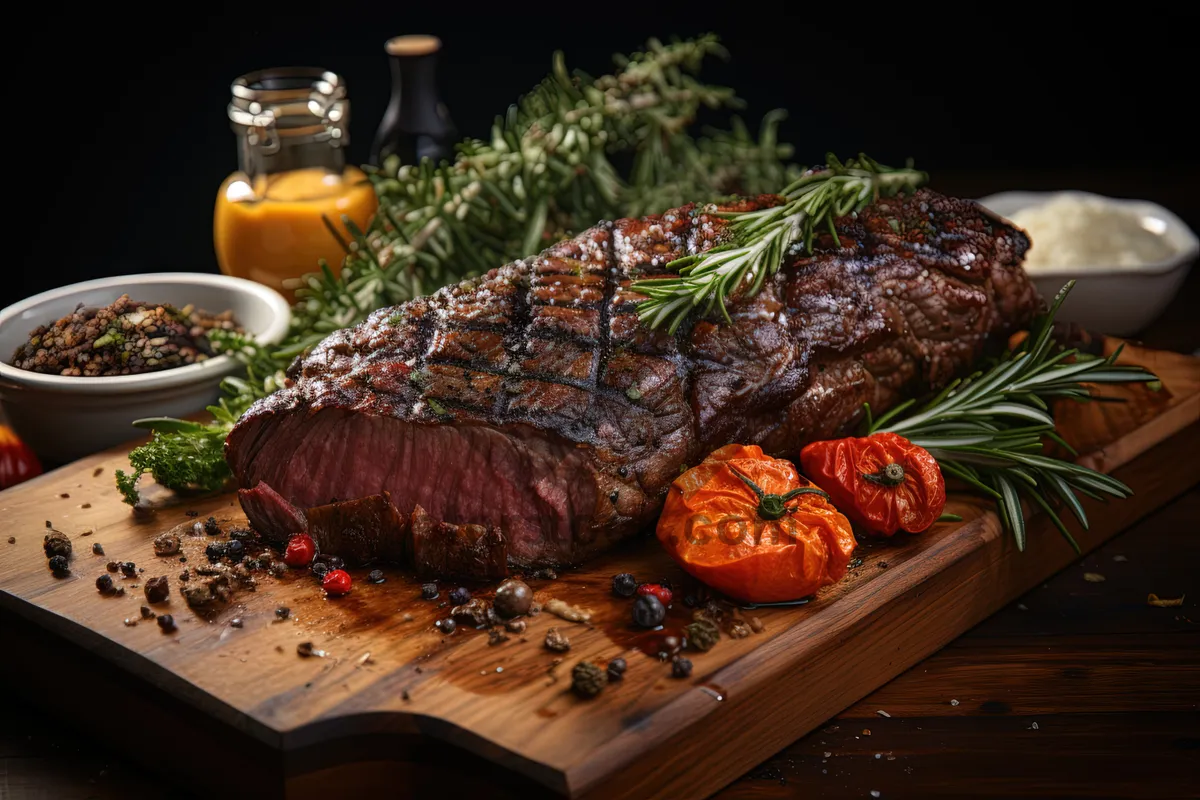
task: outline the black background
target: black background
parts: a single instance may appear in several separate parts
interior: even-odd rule
[[[721,35],[732,61],[710,63],[703,74],[711,82],[733,86],[748,103],[743,115],[753,123],[775,106],[790,110],[782,138],[795,144],[799,163],[818,162],[828,149],[847,156],[862,150],[888,164],[911,156],[937,179],[937,170],[1139,166],[1171,181],[1196,164],[1194,58],[1196,14],[1161,14],[1146,7],[1079,5],[1077,15],[1046,17],[1043,10],[978,5],[879,12],[852,5],[779,5],[812,13],[767,13],[768,3],[588,6],[489,5],[338,2],[318,5],[99,4],[77,12],[43,4],[11,27],[9,39],[23,53],[4,101],[10,151],[10,240],[17,240],[17,281],[3,281],[0,305],[64,283],[110,274],[170,270],[216,271],[211,238],[212,207],[219,182],[236,166],[234,140],[224,111],[232,78],[267,66],[312,65],[342,73],[352,100],[351,161],[364,162],[391,88],[383,41],[399,33],[433,33],[443,38],[442,94],[463,134],[486,136],[493,117],[548,72],[553,50],[564,49],[569,65],[598,75],[608,70],[612,53],[635,50],[649,37],[690,36],[711,30]]]

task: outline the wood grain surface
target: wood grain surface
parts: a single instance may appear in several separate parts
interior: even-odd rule
[[[113,673],[140,679],[143,714],[154,717],[168,700],[178,707],[162,724],[190,724],[198,735],[237,731],[258,759],[263,794],[314,797],[330,785],[369,790],[406,785],[415,797],[449,779],[428,752],[459,750],[486,767],[452,776],[462,788],[520,779],[570,796],[704,796],[927,655],[1072,560],[1073,553],[1043,519],[1033,524],[1028,552],[1018,554],[984,505],[970,497],[955,497],[950,507],[967,521],[864,550],[850,576],[806,606],[755,610],[766,630],[692,656],[697,668],[691,680],[675,680],[628,621],[628,603],[609,596],[608,577],[621,570],[686,582],[652,541],[639,542],[553,580],[531,581],[543,602],[554,596],[593,609],[591,625],[570,625],[545,613],[531,620],[527,634],[496,645],[468,628],[443,637],[431,625],[446,609],[419,599],[417,582],[396,572],[378,587],[361,580],[351,596],[328,601],[306,574],[260,579],[258,588],[207,614],[194,613],[182,603],[175,584],[170,603],[154,610],[175,615],[179,632],[164,636],[152,621],[137,622],[143,580],[166,573],[176,585],[177,558],[157,559],[149,546],[153,536],[172,527],[181,533],[188,561],[201,561],[208,536],[193,531],[188,511],[221,519],[226,530],[245,521],[230,495],[183,502],[163,494],[153,515],[132,515],[111,492],[111,471],[123,460],[123,450],[91,457],[0,495],[0,512],[18,541],[0,545],[0,605],[22,639],[50,638],[86,651]],[[1093,528],[1076,536],[1089,549],[1200,480],[1200,468],[1171,469],[1200,443],[1200,361],[1131,348],[1128,359],[1154,366],[1167,389],[1126,404],[1096,404],[1067,428],[1068,439],[1104,446],[1086,457],[1132,484],[1136,497],[1101,509],[1092,504]],[[620,654],[630,661],[628,677],[593,701],[580,701],[567,691],[569,667],[581,659],[603,662]],[[56,579],[47,571],[40,541],[47,522],[71,535],[76,548],[71,577]],[[136,561],[146,571],[124,581],[125,597],[101,598],[93,584],[108,559]],[[50,675],[41,664],[61,659],[46,642],[23,642],[24,651],[49,650],[5,666],[10,679],[38,684]],[[562,663],[538,644],[552,623],[568,631],[574,647]],[[307,641],[327,657],[300,658],[296,647]],[[208,769],[189,769],[189,780],[213,780]],[[691,614],[677,602],[673,626]],[[1131,413],[1128,406],[1150,404],[1153,413]],[[91,543],[102,542],[105,556],[91,555]],[[278,607],[290,608],[288,619],[277,619]],[[1155,457],[1137,457],[1158,445]]]

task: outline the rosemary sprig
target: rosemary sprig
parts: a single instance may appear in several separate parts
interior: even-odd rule
[[[638,306],[639,317],[652,328],[665,323],[672,334],[696,307],[703,305],[706,316],[717,306],[726,320],[730,320],[725,301],[737,292],[750,297],[760,290],[765,280],[779,270],[785,253],[798,243],[810,252],[816,231],[826,228],[835,234],[834,219],[860,211],[875,200],[918,188],[928,180],[927,174],[911,168],[891,168],[879,164],[864,154],[843,164],[830,153],[825,167],[808,170],[781,193],[787,202],[779,206],[748,212],[710,212],[730,219],[729,240],[704,252],[677,259],[666,265],[678,275],[635,281],[633,288],[649,297]]]
[[[1158,381],[1156,376],[1140,367],[1116,364],[1120,348],[1106,359],[1056,346],[1051,336],[1054,317],[1074,284],[1071,280],[1061,289],[1046,314],[1037,321],[1020,345],[1000,358],[993,367],[952,383],[920,408],[910,400],[873,420],[867,407],[867,432],[890,431],[904,436],[934,455],[947,477],[957,478],[996,501],[1002,525],[1012,534],[1020,551],[1026,545],[1026,520],[1021,503],[1022,497],[1044,512],[1077,552],[1080,548],[1064,524],[1058,510],[1066,506],[1086,531],[1089,523],[1077,494],[1097,498],[1130,496],[1131,490],[1121,481],[1082,465],[1042,454],[1044,442],[1053,441],[1075,456],[1079,455],[1057,434],[1050,403],[1062,397],[1084,402],[1093,398],[1086,384]]]

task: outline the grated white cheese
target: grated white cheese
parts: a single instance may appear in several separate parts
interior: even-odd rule
[[[1172,255],[1173,249],[1159,234],[1155,224],[1160,222],[1092,197],[1063,195],[1043,204],[1023,209],[1011,217],[1011,221],[1029,234],[1033,244],[1025,259],[1025,268],[1030,271],[1114,266],[1137,267],[1161,261]]]

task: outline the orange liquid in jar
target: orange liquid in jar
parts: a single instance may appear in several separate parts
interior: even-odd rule
[[[341,218],[344,214],[364,232],[379,204],[374,190],[362,170],[347,166],[341,175],[318,166],[277,173],[260,179],[254,188],[245,174],[236,171],[224,181],[218,193],[214,217],[214,241],[219,267],[224,274],[250,279],[275,288],[292,300],[294,292],[284,287],[283,282],[318,270],[321,258],[338,274],[345,252],[321,217],[327,217],[346,241],[352,239]]]

